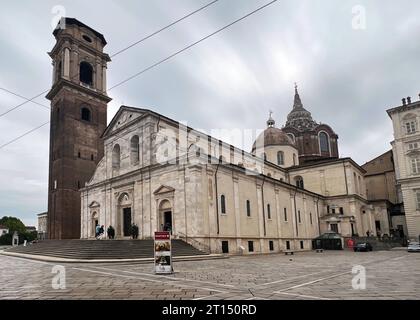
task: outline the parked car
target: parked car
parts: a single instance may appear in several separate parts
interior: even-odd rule
[[[418,242],[410,242],[407,249],[408,252],[420,252],[420,243]]]
[[[365,251],[365,252],[374,250],[371,244],[367,242],[361,242],[356,244],[353,249],[355,253],[356,252]]]

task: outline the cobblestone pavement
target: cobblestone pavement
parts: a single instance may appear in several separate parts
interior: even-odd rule
[[[266,299],[420,299],[420,254],[401,251],[383,251],[363,253],[356,253],[348,251],[328,252],[321,253],[298,253],[293,256],[286,256],[281,254],[232,257],[228,259],[175,262],[175,274],[164,276],[153,274],[153,264],[130,264],[126,263],[100,264],[62,264],[65,270],[65,288],[54,289],[52,284],[57,274],[52,272],[55,264],[0,255],[0,299],[177,299],[199,300],[214,299],[237,299],[241,300]],[[366,290],[356,290],[352,288],[352,279],[357,275],[352,273],[352,268],[357,265],[363,266],[366,271]]]

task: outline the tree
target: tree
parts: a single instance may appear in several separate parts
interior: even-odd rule
[[[0,219],[0,225],[4,225],[5,226],[9,229],[9,233],[13,234],[16,230],[19,234],[23,234],[26,233],[26,228],[22,221],[19,219],[15,217],[10,217],[4,216],[4,217]]]

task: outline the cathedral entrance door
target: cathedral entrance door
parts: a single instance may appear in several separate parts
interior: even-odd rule
[[[165,212],[164,213],[164,230],[166,231],[170,231],[172,235],[172,213],[171,211],[167,211]]]
[[[123,236],[125,237],[129,237],[131,232],[130,233],[131,225],[131,208],[124,208],[123,211]]]

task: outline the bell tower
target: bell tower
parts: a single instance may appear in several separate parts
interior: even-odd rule
[[[107,125],[107,103],[111,101],[106,92],[106,77],[107,63],[111,61],[110,56],[102,51],[107,43],[103,35],[77,20],[72,18],[63,18],[53,33],[56,39],[56,44],[49,54],[52,59],[53,68],[52,87],[46,97],[51,101],[50,150],[49,161],[48,210],[48,239],[80,239],[81,209],[81,200],[79,191],[92,176],[97,164],[103,158],[104,148],[101,136]]]

